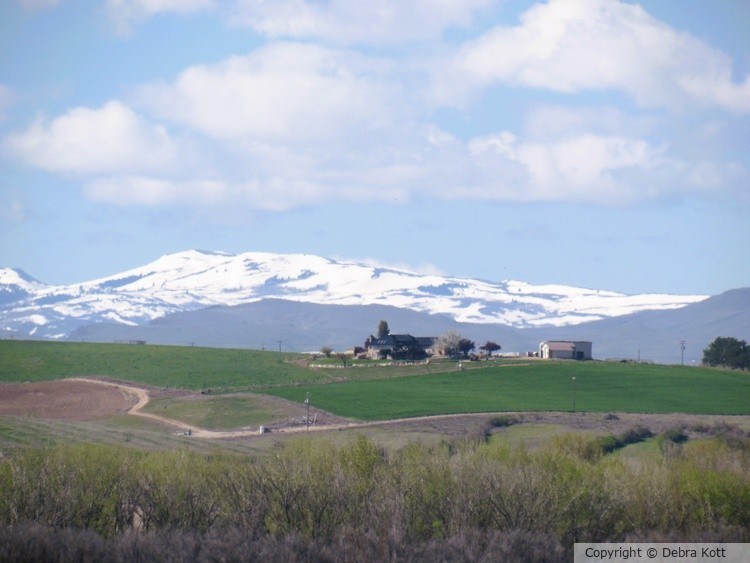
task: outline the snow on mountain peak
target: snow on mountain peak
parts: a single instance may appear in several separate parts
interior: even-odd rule
[[[167,314],[215,305],[235,305],[273,298],[323,304],[356,305],[379,304],[450,316],[459,321],[477,323],[499,323],[517,327],[573,324],[650,309],[676,308],[705,299],[705,296],[631,295],[557,285],[534,285],[513,280],[496,283],[465,278],[423,274],[350,261],[336,261],[314,255],[249,252],[239,254],[189,250],[162,256],[151,263],[111,276],[68,286],[45,286],[28,277],[23,287],[15,270],[0,270],[0,288],[22,286],[26,294],[22,302],[7,302],[0,310],[0,324],[19,330],[43,327],[53,335],[95,322],[144,323]]]
[[[30,276],[20,269],[8,268],[0,268],[0,286],[7,286],[12,285],[24,288],[37,289],[44,286],[44,284]]]

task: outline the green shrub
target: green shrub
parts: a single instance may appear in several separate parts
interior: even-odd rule
[[[518,416],[505,414],[507,415],[497,415],[490,418],[488,422],[491,427],[496,428],[501,428],[510,426],[521,423],[522,419]]]
[[[682,444],[688,440],[688,436],[682,428],[675,428],[665,431],[663,434],[663,438],[672,442],[676,444]]]
[[[653,432],[649,429],[640,425],[628,429],[620,438],[620,441],[625,445],[638,443],[654,436]]]

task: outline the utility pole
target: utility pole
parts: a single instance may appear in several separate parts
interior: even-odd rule
[[[686,344],[685,340],[681,340],[680,342],[681,354],[681,365],[684,366],[684,352],[686,348]]]

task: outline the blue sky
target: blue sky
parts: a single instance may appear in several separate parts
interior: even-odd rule
[[[750,4],[745,0],[650,0],[639,3],[610,0],[553,0],[546,2],[467,0],[7,0],[0,7],[0,265],[19,268],[46,283],[71,283],[113,274],[180,250],[300,252],[491,280],[515,279],[621,291],[711,294],[750,285]]]

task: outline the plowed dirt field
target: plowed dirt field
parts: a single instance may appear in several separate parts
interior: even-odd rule
[[[58,420],[87,421],[106,418],[118,414],[125,414],[139,401],[135,395],[113,386],[103,385],[91,382],[64,380],[36,383],[14,384],[0,384],[0,414],[32,417]]]

